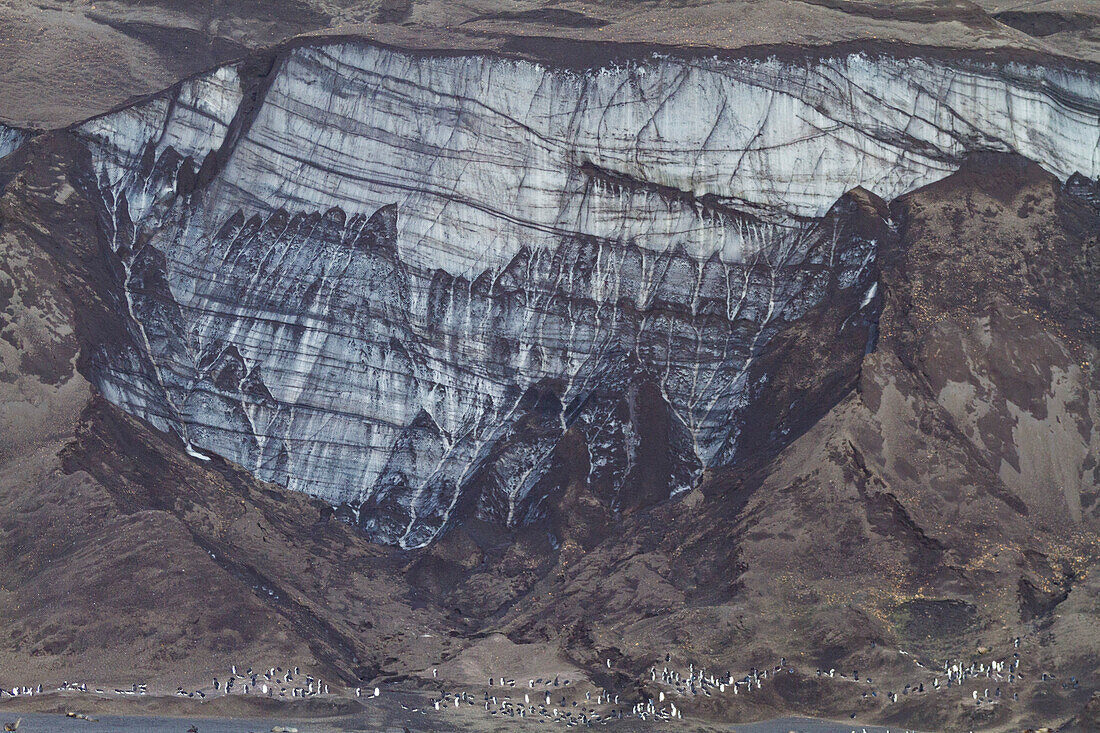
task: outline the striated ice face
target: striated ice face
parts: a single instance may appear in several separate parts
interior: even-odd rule
[[[23,142],[26,138],[26,134],[19,130],[5,126],[0,123],[0,158],[3,158],[15,151]]]
[[[222,145],[243,97],[239,76],[234,66],[225,66],[205,76],[183,82],[174,94],[162,95],[146,103],[88,121],[80,129],[93,143],[96,170],[102,187],[125,194],[131,221],[146,224],[155,202],[173,194],[176,182],[174,175],[153,177],[149,168],[169,150],[173,151],[173,168],[180,164],[176,159],[189,158],[196,167]]]
[[[410,546],[427,543],[452,519],[472,513],[513,526],[536,520],[564,481],[584,481],[618,511],[690,488],[704,470],[730,464],[768,440],[780,443],[798,420],[798,404],[767,410],[786,386],[769,382],[778,338],[810,313],[851,365],[858,363],[876,315],[876,236],[856,204],[833,205],[857,185],[888,199],[949,174],[972,149],[1014,150],[1061,174],[1098,174],[1100,82],[1069,70],[854,55],[804,62],[653,58],[579,74],[492,56],[424,56],[350,44],[296,49],[283,58],[263,84],[230,65],[144,104],[89,122],[81,130],[92,154],[133,345],[96,355],[96,380],[108,398],[199,448],[229,457],[263,477],[344,505],[376,539]]]

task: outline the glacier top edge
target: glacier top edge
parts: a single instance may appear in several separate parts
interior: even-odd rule
[[[341,210],[365,216],[396,203],[401,223],[397,248],[415,264],[467,275],[502,266],[523,246],[551,246],[564,234],[624,240],[660,252],[678,244],[702,260],[717,253],[728,262],[754,257],[753,237],[721,217],[708,216],[708,202],[773,227],[820,216],[846,191],[861,186],[888,200],[944,177],[971,151],[1015,152],[1038,162],[1064,179],[1076,171],[1093,178],[1100,174],[1100,77],[1068,67],[970,61],[956,63],[854,52],[809,60],[657,56],[578,74],[499,55],[410,53],[359,42],[296,46],[259,81],[240,64],[223,66],[178,86],[175,91],[82,124],[102,180],[121,186],[150,144],[200,162],[227,145],[205,214],[208,231],[240,210],[265,215],[277,210]],[[131,213],[140,217],[156,196],[147,189],[129,192]]]

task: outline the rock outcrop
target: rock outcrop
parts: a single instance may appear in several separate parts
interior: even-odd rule
[[[588,464],[584,479],[612,512],[625,512],[683,493],[711,470],[774,453],[836,402],[853,383],[864,353],[873,346],[879,305],[877,251],[896,234],[883,201],[946,176],[973,150],[1017,151],[1061,176],[1100,174],[1100,82],[1069,68],[855,54],[754,60],[654,55],[577,72],[499,56],[415,54],[349,43],[304,47],[218,69],[143,103],[91,121],[77,131],[90,152],[89,190],[101,201],[102,229],[130,342],[106,344],[90,356],[90,376],[109,400],[181,437],[194,454],[219,453],[258,475],[341,506],[376,539],[408,547],[426,544],[459,515],[518,527],[544,517],[546,499],[564,490],[564,465]],[[828,370],[783,371],[809,354],[827,360]]]

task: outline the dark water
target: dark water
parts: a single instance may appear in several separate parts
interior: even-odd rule
[[[282,722],[276,719],[197,719],[132,716],[93,715],[95,722],[68,718],[63,715],[3,713],[0,718],[5,723],[23,718],[17,733],[185,733],[194,724],[200,733],[268,733],[276,725],[296,727],[301,733],[331,733],[342,729],[323,724],[288,722]]]
[[[908,729],[896,727],[886,727],[863,725],[855,723],[846,723],[800,718],[787,718],[778,720],[742,725],[732,726],[730,730],[739,733],[787,733],[793,730],[802,733],[856,733],[914,733]]]
[[[202,733],[268,733],[276,725],[295,727],[301,733],[336,733],[349,730],[402,731],[401,726],[371,727],[369,723],[335,722],[298,722],[273,719],[199,719],[101,715],[95,722],[73,719],[60,715],[0,713],[0,722],[14,722],[16,718],[23,718],[18,733],[185,733],[193,725]],[[895,727],[891,728],[797,718],[790,718],[765,722],[731,726],[728,730],[737,733],[787,733],[791,731],[804,733],[906,733],[906,729]],[[546,730],[558,730],[556,726],[546,725]],[[614,726],[607,726],[606,730],[614,730]]]

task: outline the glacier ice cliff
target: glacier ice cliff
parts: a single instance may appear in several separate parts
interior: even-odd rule
[[[5,126],[0,123],[0,158],[3,158],[15,151],[26,139],[26,134],[19,130]]]
[[[90,151],[106,249],[117,279],[120,313],[132,338],[93,355],[94,379],[106,398],[180,437],[196,455],[217,452],[267,479],[324,498],[379,540],[408,547],[429,543],[449,522],[466,515],[517,527],[545,516],[547,499],[580,481],[617,512],[667,498],[692,487],[703,473],[782,444],[839,388],[837,382],[801,383],[782,365],[829,352],[837,374],[852,374],[873,339],[878,306],[876,253],[892,232],[883,200],[936,181],[974,150],[1014,150],[1062,176],[1100,174],[1100,80],[1066,67],[853,54],[787,59],[684,58],[658,54],[580,72],[494,55],[408,53],[357,42],[301,47],[220,68],[139,104],[87,122],[78,131]]]

